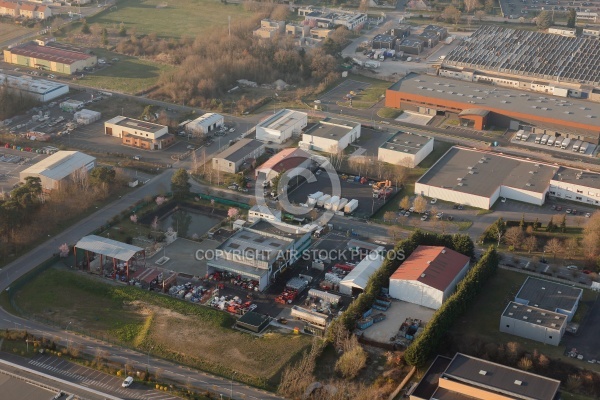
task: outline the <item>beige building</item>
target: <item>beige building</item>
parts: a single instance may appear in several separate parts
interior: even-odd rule
[[[314,39],[318,39],[322,40],[327,38],[330,37],[333,32],[333,30],[332,29],[324,28],[314,28],[310,29],[310,36]]]
[[[423,159],[433,151],[434,139],[426,136],[399,131],[379,147],[378,152],[378,160],[388,163],[397,165],[401,165],[412,168],[416,167]]]
[[[304,37],[309,36],[310,32],[310,27],[307,25],[288,23],[285,28],[285,31],[286,35],[296,37]]]
[[[3,15],[15,17],[19,15],[19,4],[17,3],[5,1],[0,1],[0,15]]]
[[[160,150],[172,144],[175,140],[174,136],[168,133],[168,127],[163,125],[137,120],[121,116],[117,116],[105,122],[105,134],[114,137],[121,138],[123,144],[148,150]]]
[[[265,144],[259,140],[251,139],[241,139],[214,157],[212,161],[213,168],[220,171],[234,174],[238,172],[245,163],[252,163],[265,152]]]
[[[53,42],[50,42],[44,45],[40,45],[33,42],[29,42],[4,50],[4,61],[8,63],[54,72],[66,74],[73,74],[82,71],[87,67],[94,67],[97,63],[97,57],[74,48]]]
[[[286,26],[285,21],[278,21],[266,19],[262,19],[261,22],[261,26],[253,32],[253,35],[265,39],[270,39],[277,35],[277,34],[281,34],[285,32],[285,28]]]
[[[52,14],[51,10],[48,6],[29,3],[23,3],[20,7],[19,11],[19,15],[26,18],[43,20],[49,18]]]
[[[83,153],[75,151],[59,151],[24,170],[20,172],[20,181],[23,182],[25,178],[31,176],[40,178],[43,191],[49,191],[58,189],[63,182],[68,179],[77,171],[83,168],[88,171],[94,168],[97,160],[93,157]]]

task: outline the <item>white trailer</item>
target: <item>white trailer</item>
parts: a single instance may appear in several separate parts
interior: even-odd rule
[[[556,139],[556,137],[552,136],[550,136],[547,141],[547,145],[550,146],[554,146],[554,143]]]
[[[319,326],[325,327],[327,324],[327,315],[299,307],[300,306],[293,305],[291,312],[291,317]]]
[[[352,199],[352,200],[348,202],[344,208],[344,213],[349,214],[351,214],[358,206],[358,200],[354,199]]]
[[[542,136],[539,144],[546,145],[548,140],[550,136],[546,134],[542,135]]]
[[[524,132],[521,130],[520,130],[516,133],[515,140],[521,140],[522,136]]]
[[[562,142],[564,138],[560,137],[557,137],[555,140],[554,146],[557,147],[561,147]]]
[[[341,198],[337,206],[333,211],[343,211],[344,208],[348,202],[349,201],[345,198]]]
[[[454,38],[454,36],[449,36],[445,39],[445,43],[447,44],[451,44],[453,42]]]
[[[339,304],[340,300],[341,300],[341,296],[315,289],[310,289],[308,293],[308,296],[318,298],[328,302],[332,304]]]
[[[327,210],[333,210],[335,206],[336,208],[339,201],[339,196],[332,196],[326,203],[325,201],[324,208]]]
[[[576,140],[572,147],[572,151],[574,152],[578,152],[580,147],[582,143],[582,141],[580,140]]]
[[[538,135],[534,137],[534,141],[536,144],[540,144],[540,142],[543,136]]]
[[[331,198],[331,195],[326,194],[326,195],[321,196],[318,200],[316,204],[317,207],[323,207],[326,202]]]
[[[587,142],[582,142],[582,143],[579,148],[579,152],[585,154],[587,152],[589,145],[589,143]]]
[[[522,134],[521,139],[523,141],[527,141],[531,135],[531,133],[527,132]]]
[[[315,205],[317,202],[319,198],[323,196],[323,192],[319,192],[321,191],[317,192],[308,196],[307,203],[309,205]]]
[[[364,65],[367,68],[378,68],[380,66],[380,62],[371,60],[367,61],[366,61]]]
[[[567,149],[572,140],[569,138],[564,138],[561,144],[561,149]]]

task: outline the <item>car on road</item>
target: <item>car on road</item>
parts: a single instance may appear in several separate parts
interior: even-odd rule
[[[231,133],[235,132],[235,128],[230,128],[229,131]]]
[[[427,221],[428,217],[427,215],[424,215],[421,217],[421,221]]]
[[[442,219],[443,215],[444,215],[443,212],[440,212],[436,214],[436,218],[438,219]]]
[[[133,382],[133,378],[130,376],[128,376],[124,381],[122,384],[122,387],[125,388],[130,387]]]
[[[430,202],[430,204],[436,204],[437,202],[437,198],[432,198]]]
[[[573,215],[577,215],[578,211],[575,209],[573,209],[571,213]]]
[[[566,212],[566,214],[571,214],[572,212],[572,210],[571,209],[567,209]]]
[[[411,211],[406,211],[404,214],[405,217],[409,217],[411,213],[409,212]]]
[[[590,218],[591,216],[591,212],[590,214],[589,212],[585,214],[585,216],[586,218]]]
[[[568,265],[570,266],[566,266],[566,269],[574,271],[578,271],[580,269],[577,266],[573,265]]]
[[[414,207],[410,207],[408,210],[408,212],[412,213],[413,211],[414,213]]]

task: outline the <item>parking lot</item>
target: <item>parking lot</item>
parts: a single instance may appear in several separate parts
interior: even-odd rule
[[[571,334],[567,332],[563,338],[563,343],[566,347],[566,351],[571,351],[574,347],[578,353],[583,354],[584,359],[581,365],[583,369],[585,366],[584,362],[592,360],[600,361],[600,349],[597,344],[597,339],[600,335],[600,302],[597,298],[593,303],[589,304],[589,308],[587,311],[587,315],[582,322],[576,334]]]
[[[364,90],[370,86],[370,84],[363,82],[356,81],[351,79],[347,79],[339,85],[332,89],[326,93],[318,99],[324,104],[336,104],[336,102],[344,100],[346,95],[352,91],[356,92]]]
[[[10,191],[17,182],[19,182],[19,173],[33,164],[42,160],[46,155],[29,152],[24,152],[6,148],[0,148],[0,190],[6,192]]]
[[[166,393],[157,391],[145,385],[135,382],[129,388],[121,388],[124,378],[113,376],[88,368],[70,362],[58,357],[43,355],[37,355],[29,361],[28,367],[45,373],[49,373],[62,379],[112,395],[125,399],[156,400],[176,400],[177,398]]]
[[[573,139],[572,139],[566,148],[558,147],[551,145],[539,143],[535,143],[536,137],[539,138],[543,135],[539,134],[530,134],[526,141],[516,139],[518,138],[516,132],[511,139],[511,143],[518,145],[522,145],[536,149],[542,150],[545,152],[553,152],[565,154],[578,154],[582,156],[586,156],[591,157],[597,152],[597,146],[593,144],[588,142],[588,146],[584,154],[579,151],[573,151],[573,145],[578,141]]]

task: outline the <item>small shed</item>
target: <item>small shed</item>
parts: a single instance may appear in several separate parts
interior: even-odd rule
[[[74,119],[78,124],[83,125],[88,125],[94,122],[99,120],[101,117],[101,113],[96,111],[85,109],[81,109],[83,110],[77,111],[74,115]]]
[[[268,326],[270,322],[270,318],[266,315],[258,313],[251,311],[247,311],[243,316],[238,319],[236,323],[236,327],[256,333],[260,332]]]

